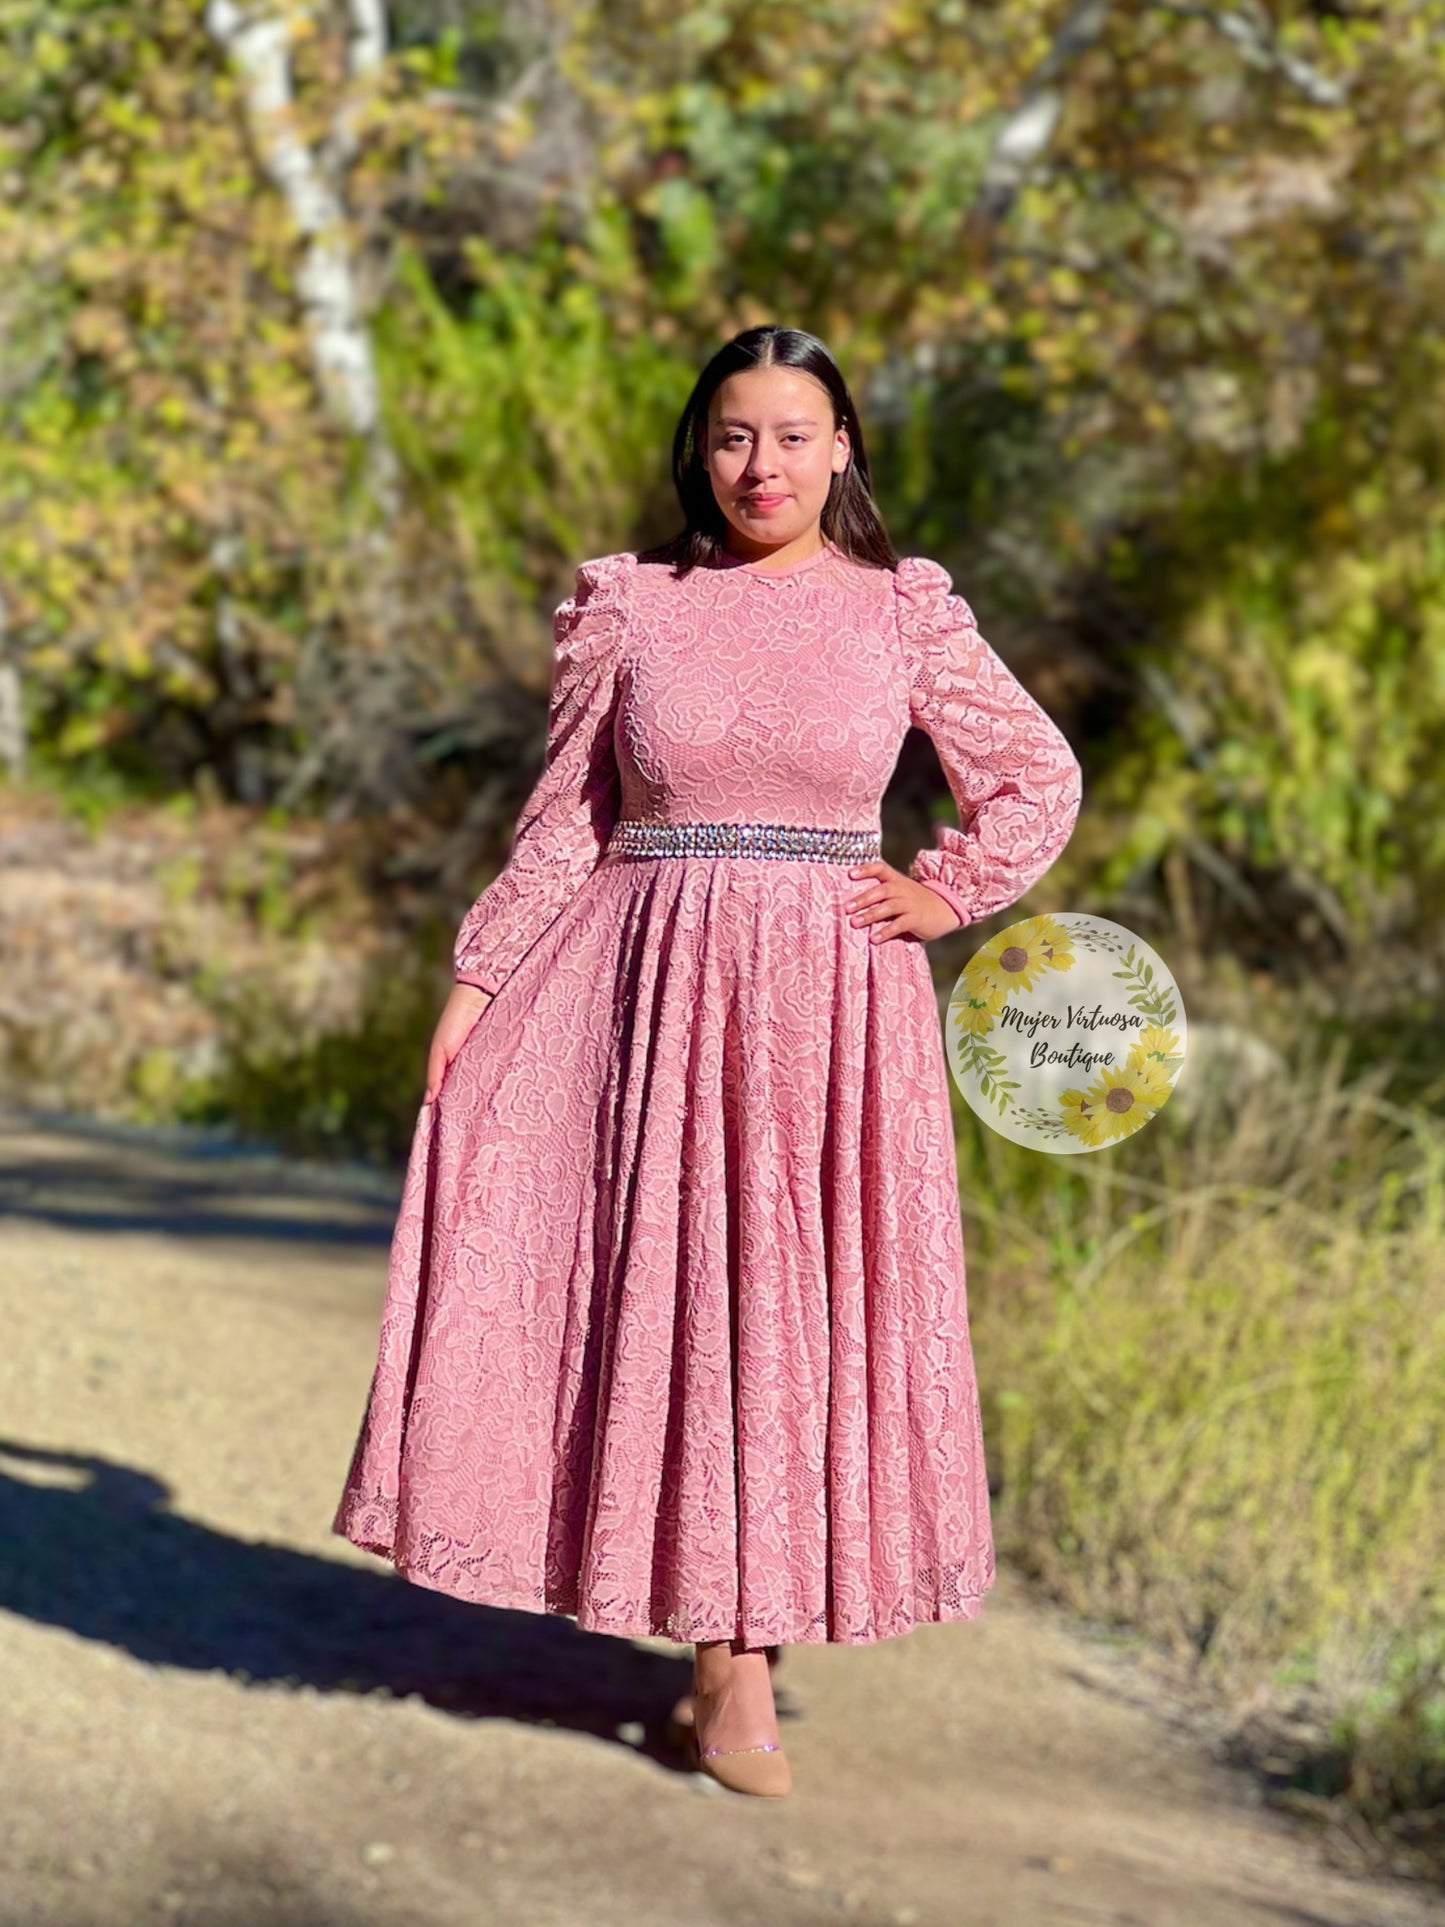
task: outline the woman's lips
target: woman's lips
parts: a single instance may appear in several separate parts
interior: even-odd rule
[[[776,495],[754,495],[744,498],[750,506],[766,509],[779,506],[789,498],[785,494]]]

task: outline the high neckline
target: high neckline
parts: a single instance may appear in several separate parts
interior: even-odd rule
[[[842,553],[831,540],[825,538],[823,546],[818,550],[785,567],[768,567],[763,560],[745,560],[724,550],[719,552],[718,566],[768,578],[782,578],[796,574],[819,563],[831,555]]]

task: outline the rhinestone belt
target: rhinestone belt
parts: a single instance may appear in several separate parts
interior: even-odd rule
[[[655,823],[624,819],[615,826],[607,846],[607,854],[659,857],[678,856],[752,856],[810,858],[844,862],[856,862],[881,856],[881,834],[875,831],[762,823]]]

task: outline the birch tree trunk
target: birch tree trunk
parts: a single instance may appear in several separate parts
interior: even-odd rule
[[[992,233],[1008,215],[1019,194],[1047,152],[1062,113],[1068,70],[1099,42],[1108,23],[1114,0],[1079,0],[1063,18],[1047,50],[1029,78],[1022,98],[995,136],[968,218],[967,230],[974,247],[986,247]],[[1158,12],[1204,23],[1230,43],[1249,65],[1276,73],[1317,106],[1340,106],[1346,98],[1346,86],[1318,73],[1279,41],[1267,11],[1258,5],[1223,10],[1185,0],[1155,0]]]
[[[10,654],[8,646],[8,611],[3,592],[0,592],[0,765],[17,784],[25,776],[26,748],[20,672]]]
[[[1109,19],[1111,0],[1082,0],[1065,15],[1051,44],[1030,77],[1021,101],[1000,127],[991,148],[968,218],[968,233],[975,246],[986,247],[993,230],[1003,222],[1031,174],[1047,150],[1058,124],[1064,102],[1063,80],[1068,68],[1098,41]]]
[[[326,700],[309,719],[311,744],[276,799],[283,808],[297,803],[324,773],[352,767],[356,742],[388,707],[388,645],[400,630],[404,609],[395,527],[400,505],[400,470],[382,423],[378,378],[349,224],[345,192],[347,175],[359,147],[356,122],[368,88],[385,60],[387,44],[385,0],[346,0],[348,86],[326,134],[313,149],[297,129],[290,50],[299,31],[320,24],[326,0],[207,0],[206,25],[240,77],[247,123],[258,160],[291,214],[303,246],[295,280],[319,392],[332,420],[365,442],[365,483],[377,515],[359,538],[364,565],[361,589],[367,607],[363,627],[381,649],[337,648],[334,637],[324,632],[306,638],[296,680],[302,690],[326,690]],[[225,651],[230,616],[222,561],[218,645]]]
[[[358,147],[354,123],[368,82],[380,69],[387,48],[384,0],[348,0],[348,91],[318,152],[308,147],[296,128],[290,54],[298,28],[313,24],[319,11],[317,0],[207,0],[206,25],[240,76],[248,125],[261,165],[285,202],[304,244],[296,279],[320,393],[334,419],[368,443],[368,481],[384,524],[391,523],[397,504],[397,466],[381,425],[376,369],[348,232],[344,179]]]

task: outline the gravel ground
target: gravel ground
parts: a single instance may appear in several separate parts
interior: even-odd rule
[[[689,1649],[581,1635],[569,1620],[468,1607],[411,1586],[328,1531],[371,1370],[395,1185],[369,1173],[300,1165],[189,1134],[144,1132],[0,1112],[0,1685],[5,1701],[0,1849],[0,1927],[649,1927],[859,1922],[864,1927],[1422,1927],[1439,1913],[1412,1887],[1352,1878],[1330,1867],[1308,1829],[1263,1807],[1248,1776],[1217,1765],[1135,1660],[1036,1602],[1005,1572],[982,1619],[864,1648],[792,1647],[777,1682],[797,1791],[788,1802],[746,1801],[687,1771],[661,1740],[665,1709],[688,1681]]]

